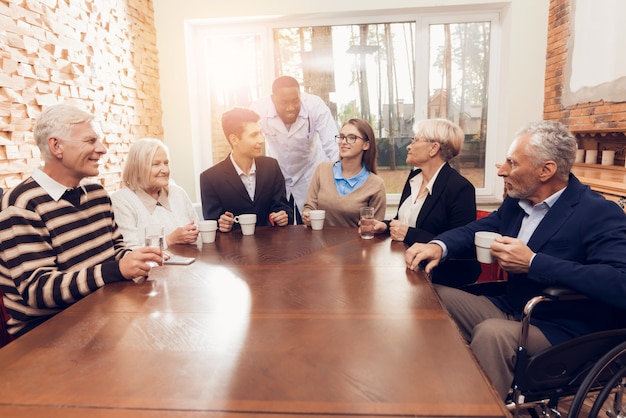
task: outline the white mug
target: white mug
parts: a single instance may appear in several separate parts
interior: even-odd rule
[[[257,214],[240,214],[242,215],[235,216],[234,219],[235,222],[240,224],[241,229],[243,235],[253,235],[255,230],[255,226],[257,219]]]
[[[602,153],[601,161],[601,165],[610,166],[614,165],[615,150],[603,150]]]
[[[310,210],[309,213],[309,217],[311,225],[312,230],[322,230],[323,228],[325,216],[325,210]]]
[[[218,229],[218,224],[216,220],[205,220],[198,222],[198,228],[201,235],[202,241],[204,243],[211,243],[215,242],[217,229]]]
[[[493,261],[490,251],[490,245],[494,242],[496,238],[500,238],[502,237],[499,233],[487,231],[479,231],[475,233],[475,240],[477,259],[480,263],[491,264]]]
[[[584,162],[585,150],[583,149],[578,149],[576,153],[576,155],[575,162],[580,163]]]
[[[585,157],[585,163],[588,164],[596,164],[597,162],[597,150],[586,150]]]

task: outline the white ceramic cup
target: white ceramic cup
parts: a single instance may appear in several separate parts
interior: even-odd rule
[[[255,231],[255,227],[257,219],[257,214],[242,214],[234,217],[234,221],[240,224],[241,229],[243,235],[253,235]]]
[[[309,217],[311,225],[312,230],[322,230],[323,228],[325,216],[325,210],[310,210],[309,213]]]
[[[580,163],[584,162],[585,150],[583,149],[578,149],[576,153],[576,155],[575,162]]]
[[[486,231],[479,231],[475,233],[475,238],[476,252],[478,261],[482,263],[489,264],[493,263],[493,258],[490,252],[490,247],[494,240],[502,237],[499,233]]]
[[[585,163],[590,164],[597,164],[597,150],[586,150],[585,157]]]
[[[217,229],[218,229],[218,224],[216,220],[204,220],[198,222],[198,228],[200,232],[203,243],[211,243],[215,242]]]
[[[602,153],[601,161],[601,165],[607,166],[611,166],[614,164],[615,150],[603,150]]]
[[[374,236],[374,227],[375,223],[374,214],[375,209],[372,207],[366,206],[368,207],[360,207],[360,234],[361,238],[366,239],[372,239]]]

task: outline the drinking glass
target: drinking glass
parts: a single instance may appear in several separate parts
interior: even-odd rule
[[[370,239],[374,238],[374,227],[375,223],[374,214],[375,212],[374,207],[366,206],[368,207],[360,207],[360,234],[361,238],[366,239]]]
[[[164,232],[162,225],[149,225],[145,227],[145,246],[150,247],[158,248],[162,255],[163,252]],[[156,267],[158,264],[154,262],[147,262],[152,267]]]

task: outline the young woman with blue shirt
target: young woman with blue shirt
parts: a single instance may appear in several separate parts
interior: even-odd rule
[[[310,226],[309,210],[322,209],[326,211],[325,220],[325,226],[333,226],[358,227],[361,207],[368,206],[374,207],[375,219],[380,220],[384,219],[386,207],[386,194],[384,181],[376,175],[376,156],[377,150],[374,132],[370,124],[362,119],[351,119],[342,126],[340,133],[336,138],[339,150],[340,161],[319,163],[308,190],[307,198],[304,207],[302,217],[305,224]]]

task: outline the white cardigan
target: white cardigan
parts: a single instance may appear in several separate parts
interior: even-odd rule
[[[121,231],[127,246],[133,248],[144,246],[145,240],[145,225],[162,224],[166,236],[177,228],[185,225],[193,220],[197,225],[198,219],[197,213],[194,209],[193,205],[185,190],[170,181],[168,198],[171,211],[158,204],[151,214],[134,191],[126,187],[111,194],[115,220]],[[200,234],[197,242],[200,243]]]

